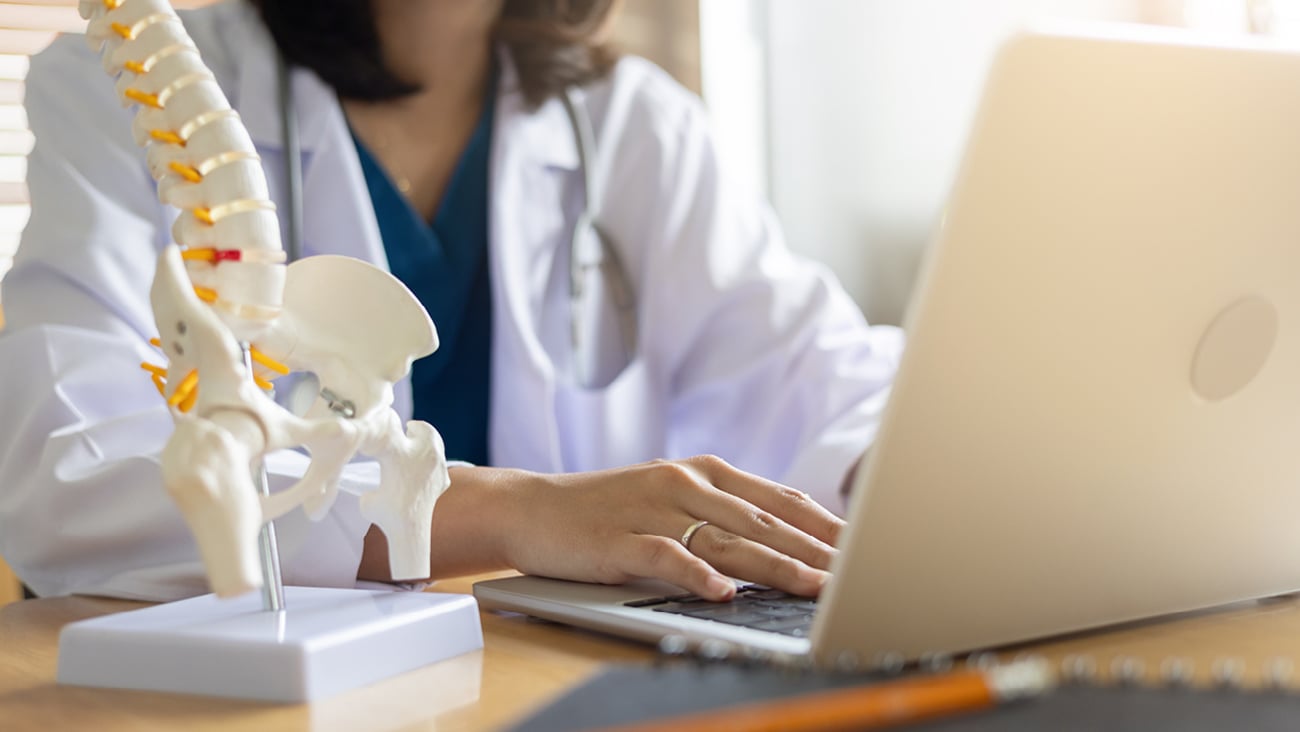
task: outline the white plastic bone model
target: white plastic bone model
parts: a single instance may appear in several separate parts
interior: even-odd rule
[[[406,375],[413,360],[438,348],[434,325],[417,299],[394,277],[364,262],[337,256],[309,257],[285,266],[274,205],[269,200],[265,175],[248,134],[167,0],[80,0],[91,46],[98,49],[124,103],[140,105],[132,130],[159,185],[160,200],[183,210],[172,229],[175,242],[161,254],[150,297],[168,367],[144,365],[172,409],[176,427],[162,454],[163,480],[195,537],[214,593],[235,596],[262,585],[256,538],[263,524],[301,505],[314,520],[324,516],[334,501],[342,468],[357,452],[377,458],[382,470],[379,488],[361,497],[362,513],[387,535],[393,579],[428,577],[431,519],[436,500],[449,484],[441,436],[426,422],[410,421],[404,430],[392,407],[392,384]],[[259,495],[250,472],[269,451],[302,446],[312,455],[306,474],[289,489],[265,498]],[[267,376],[308,371],[318,378],[321,392],[303,416],[295,416],[264,394]],[[257,365],[250,375],[241,344],[246,345]]]

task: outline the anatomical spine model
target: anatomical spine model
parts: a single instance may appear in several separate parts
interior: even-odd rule
[[[80,0],[80,12],[88,21],[87,38],[100,53],[124,104],[137,104],[132,133],[145,153],[162,201],[183,210],[172,229],[175,242],[161,253],[150,296],[167,368],[143,363],[172,410],[176,428],[161,456],[163,480],[195,537],[214,592],[221,597],[240,594],[263,584],[256,544],[263,524],[301,505],[314,520],[324,515],[336,498],[341,471],[357,452],[377,458],[381,469],[380,487],[361,496],[362,513],[387,535],[394,580],[428,577],[431,519],[435,501],[449,484],[441,437],[429,424],[412,420],[404,429],[392,407],[392,384],[406,375],[412,361],[437,349],[437,334],[425,310],[403,285],[387,273],[359,260],[334,256],[309,257],[286,266],[275,212],[261,165],[249,136],[167,0]],[[290,447],[304,447],[312,457],[303,479],[280,493],[260,497],[251,472],[267,452]],[[314,373],[321,388],[311,407],[297,417],[264,394],[268,376],[292,372]]]

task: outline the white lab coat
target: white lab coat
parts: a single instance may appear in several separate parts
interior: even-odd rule
[[[586,91],[606,185],[600,220],[619,248],[639,301],[639,358],[610,388],[585,392],[570,377],[567,240],[582,204],[577,148],[559,100],[528,111],[505,59],[492,141],[489,263],[493,302],[490,451],[494,464],[543,471],[584,471],[651,459],[714,453],[743,468],[795,486],[835,509],[843,509],[837,491],[846,472],[870,442],[903,342],[897,329],[871,328],[825,268],[790,255],[768,210],[748,188],[728,181],[719,169],[704,112],[696,100],[649,63],[631,57]],[[81,38],[60,38],[31,64],[27,104],[37,141],[28,166],[33,214],[3,291],[8,326],[0,340],[0,552],[42,596],[80,592],[164,600],[206,590],[195,547],[160,484],[157,455],[171,427],[167,410],[139,363],[162,360],[146,341],[157,334],[147,297],[158,251],[167,243],[174,212],[161,205],[112,86]],[[299,71],[293,81],[303,152],[306,254],[337,253],[385,265],[384,251],[353,143],[335,95],[312,74]],[[237,1],[190,13],[185,23],[258,145],[276,202],[286,211],[281,137],[270,37],[250,7]],[[366,529],[353,496],[344,495],[326,519],[313,525],[298,512],[277,522],[286,583],[352,586]],[[409,384],[398,384],[398,409],[409,415]],[[364,491],[370,473],[344,484]]]

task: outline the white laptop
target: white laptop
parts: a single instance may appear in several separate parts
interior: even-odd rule
[[[1086,30],[1023,33],[1006,42],[992,68],[945,217],[909,314],[909,342],[877,442],[857,480],[833,577],[815,608],[759,589],[740,594],[770,614],[758,630],[733,623],[739,610],[669,596],[682,591],[652,581],[613,588],[522,576],[477,584],[480,604],[649,640],[672,633],[811,657],[823,663],[965,651],[1300,590],[1300,54],[1263,46],[1200,41],[1180,31],[1108,25]]]

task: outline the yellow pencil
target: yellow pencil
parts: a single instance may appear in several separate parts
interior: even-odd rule
[[[722,729],[740,732],[808,732],[826,730],[865,730],[921,721],[991,707],[1005,701],[1036,696],[1050,690],[1054,683],[1048,664],[1040,660],[1028,660],[986,670],[961,671],[808,694],[615,727],[616,732],[712,732]]]

